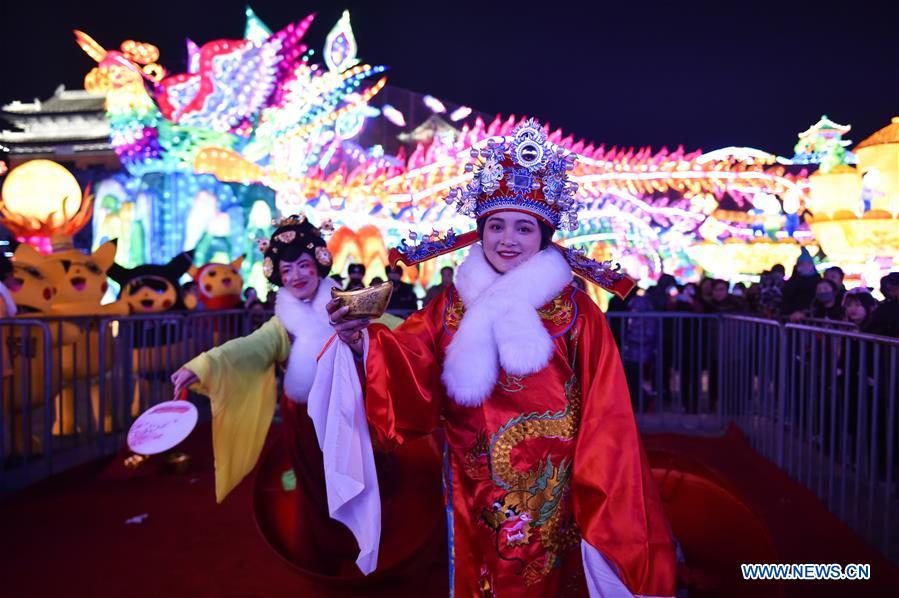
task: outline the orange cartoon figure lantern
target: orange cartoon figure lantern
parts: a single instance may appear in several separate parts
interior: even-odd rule
[[[101,374],[100,351],[101,336],[97,316],[127,315],[127,307],[120,302],[103,305],[102,300],[108,288],[107,272],[113,264],[116,252],[116,241],[110,241],[103,244],[89,255],[73,247],[70,236],[56,232],[51,237],[53,252],[41,258],[43,263],[58,272],[62,271],[62,276],[55,284],[56,291],[50,309],[50,315],[70,319],[69,323],[77,326],[79,331],[73,343],[63,345],[61,352],[61,376],[62,386],[56,400],[56,413],[53,434],[72,434],[76,428],[75,415],[79,389],[90,389],[91,407],[83,409],[80,413],[97,413],[98,403],[98,378]],[[103,371],[109,371],[112,364],[111,335],[103,335],[102,342],[107,343]],[[111,402],[108,410],[111,414]]]
[[[174,310],[184,309],[179,279],[191,268],[192,252],[183,252],[164,265],[147,264],[129,269],[115,264],[110,268],[109,276],[122,286],[118,300],[126,304],[131,314],[151,314]]]
[[[72,247],[67,238],[57,235],[53,237],[55,251],[46,257],[47,263],[59,263],[64,271],[64,276],[57,286],[57,291],[51,310],[54,315],[67,316],[123,315],[128,312],[124,305],[118,304],[101,305],[102,300],[108,289],[107,273],[113,264],[116,253],[116,241],[107,241],[91,254],[86,254]]]
[[[30,245],[24,243],[19,245],[14,254],[12,280],[9,289],[21,317],[33,317],[37,315],[48,314],[51,310],[52,303],[57,291],[57,285],[65,278],[65,270],[61,263],[54,262],[48,263],[44,261],[44,256]]]
[[[130,355],[130,370],[137,382],[133,390],[131,413],[134,417],[149,406],[149,400],[144,398],[152,395],[154,390],[168,384],[168,375],[172,366],[172,356],[180,355],[186,339],[180,318],[174,319],[165,315],[169,312],[185,309],[179,279],[191,268],[192,252],[183,252],[164,265],[143,265],[130,269],[114,264],[110,270],[110,277],[121,285],[119,301],[127,305],[133,317],[120,322],[117,340]]]
[[[241,304],[241,294],[244,281],[239,271],[245,256],[240,256],[229,264],[211,263],[198,267],[192,265],[188,272],[197,285],[200,300],[205,308],[209,310],[230,309],[237,307]]]
[[[45,336],[43,325],[5,325],[0,328],[4,350],[9,359],[11,375],[4,378],[3,413],[12,414],[6,420],[4,434],[11,448],[20,453],[26,450],[26,443],[32,451],[41,451],[40,429],[52,395],[60,386],[62,351],[76,342],[80,333],[78,327],[66,322],[55,322],[47,320],[46,324],[49,329],[49,337]],[[61,264],[47,261],[43,255],[29,244],[20,244],[14,253],[9,288],[18,311],[17,320],[47,319],[57,288],[66,275]],[[49,369],[49,387],[47,376]]]

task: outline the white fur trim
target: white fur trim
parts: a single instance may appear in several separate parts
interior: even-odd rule
[[[301,403],[306,403],[315,376],[317,364],[316,357],[334,332],[333,328],[330,324],[325,306],[331,300],[330,289],[339,285],[332,279],[326,277],[320,281],[313,301],[305,302],[294,297],[287,288],[282,288],[278,291],[275,306],[275,314],[287,330],[294,338],[284,377],[284,388],[288,399]]]
[[[555,248],[547,248],[502,276],[490,266],[480,245],[474,245],[459,269],[455,284],[467,310],[447,349],[442,378],[450,396],[461,405],[478,406],[491,394],[501,367],[514,376],[526,376],[542,370],[550,360],[554,345],[536,310],[560,294],[572,277],[570,266]]]

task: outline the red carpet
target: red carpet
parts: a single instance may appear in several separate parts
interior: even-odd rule
[[[385,580],[372,589],[337,590],[301,576],[268,546],[257,528],[252,509],[253,485],[248,477],[220,506],[215,503],[209,425],[200,426],[180,448],[194,457],[190,471],[182,475],[163,472],[161,464],[146,463],[138,476],[121,467],[121,456],[111,463],[86,467],[17,494],[0,503],[0,596],[265,596],[417,596],[445,594],[447,578],[443,542],[433,548],[413,570],[400,573],[400,579]],[[149,515],[142,524],[125,524],[125,520],[145,513]]]
[[[690,596],[814,596],[818,597],[899,596],[899,570],[841,522],[810,492],[752,450],[742,432],[733,425],[723,437],[692,437],[669,434],[657,434],[644,437],[644,443],[658,480],[658,467],[666,463],[702,470],[747,507],[751,513],[739,514],[720,509],[720,502],[689,512],[670,502],[677,489],[677,479],[659,483],[660,491],[675,533],[684,544],[687,562],[700,579],[691,589]],[[867,581],[743,581],[739,568],[740,562],[871,564],[871,579]],[[740,537],[750,537],[752,541],[740,543]]]
[[[209,427],[199,427],[182,449],[193,455],[192,469],[184,475],[170,474],[149,462],[138,477],[120,467],[121,459],[85,467],[12,496],[0,504],[0,594],[10,596],[446,596],[445,548],[441,544],[433,546],[418,564],[365,590],[336,590],[300,575],[268,547],[257,529],[252,510],[253,484],[244,482],[221,506],[214,502]],[[655,434],[644,439],[654,465],[698,463],[697,471],[712,472],[727,492],[718,492],[723,499],[704,502],[714,510],[697,513],[672,512],[672,525],[683,541],[694,583],[690,596],[743,595],[827,596],[894,595],[899,583],[899,572],[832,516],[815,497],[750,450],[740,434],[733,432],[719,439]],[[773,549],[777,562],[871,563],[873,580],[865,582],[742,582],[722,564],[749,552]],[[703,524],[705,513],[732,513],[743,505],[762,519],[761,525],[750,517],[731,517],[716,527]],[[731,532],[741,526],[755,531],[752,542],[741,543]],[[687,490],[662,483],[662,493],[673,500]],[[125,524],[125,520],[145,513],[149,515],[142,524]],[[697,540],[717,548],[710,553],[692,544]],[[677,528],[686,522],[695,529],[693,536]],[[756,528],[767,525],[770,538]]]

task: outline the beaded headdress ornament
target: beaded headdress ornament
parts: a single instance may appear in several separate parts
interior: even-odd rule
[[[577,214],[579,203],[576,197],[578,185],[569,179],[568,174],[575,166],[577,155],[547,141],[543,127],[533,118],[517,126],[510,136],[489,138],[483,147],[471,149],[472,162],[466,165],[465,171],[474,173],[471,181],[463,187],[452,188],[446,199],[447,203],[453,204],[460,213],[471,216],[479,220],[496,211],[513,210],[531,214],[554,229],[573,230],[577,228]]]

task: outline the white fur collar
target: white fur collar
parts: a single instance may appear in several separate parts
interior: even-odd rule
[[[320,281],[316,294],[311,302],[305,302],[294,297],[287,288],[282,288],[278,292],[275,304],[275,314],[293,338],[290,354],[284,376],[284,388],[288,398],[296,402],[306,403],[315,376],[317,364],[316,357],[334,332],[330,324],[325,306],[331,300],[330,289],[338,285],[334,280],[326,277]]]
[[[461,405],[478,406],[492,393],[501,366],[507,373],[517,376],[526,376],[542,370],[550,360],[555,346],[536,311],[561,293],[572,278],[571,269],[561,254],[552,247],[545,249],[504,275],[497,273],[488,263],[480,244],[473,246],[458,272],[455,285],[465,305],[465,314],[447,349],[442,378],[450,396]]]

